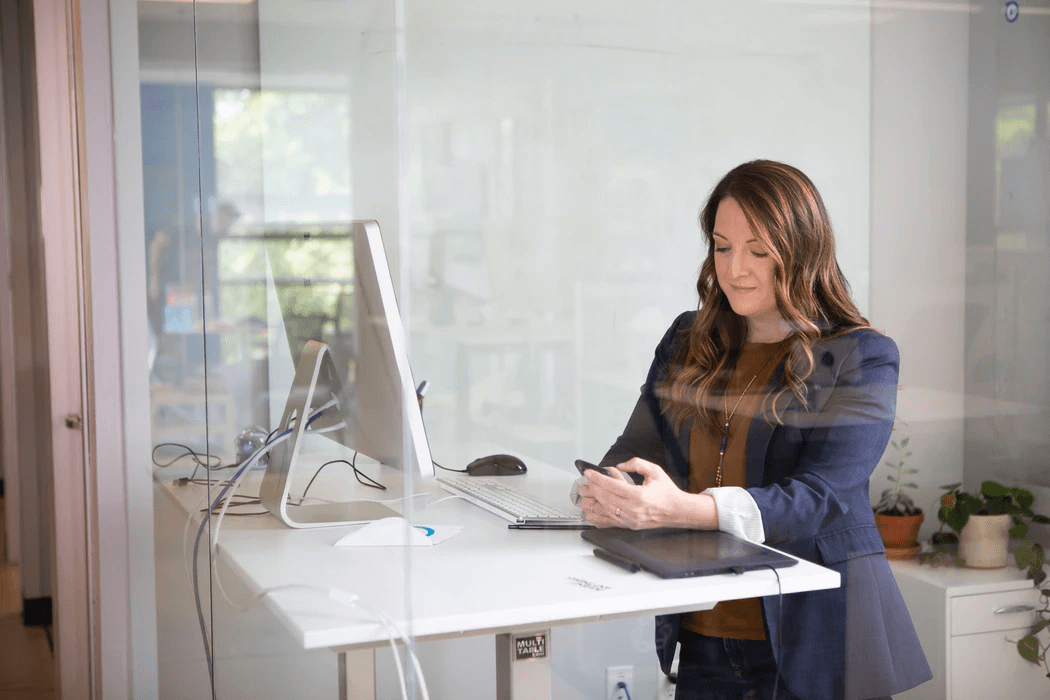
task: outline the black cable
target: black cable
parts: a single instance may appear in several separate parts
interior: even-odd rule
[[[776,666],[774,686],[772,700],[776,700],[779,678],[779,672],[780,662],[782,658],[782,639],[783,617],[782,587],[778,572],[772,565],[765,564],[775,574],[778,585],[778,598],[777,635]]]
[[[465,469],[460,469],[460,470],[448,468],[441,465],[435,461],[433,461],[434,466],[447,471],[459,473],[465,473],[468,471]]]
[[[626,696],[626,700],[632,700],[629,691],[625,682],[622,681],[618,682],[616,687],[623,690]]]
[[[217,471],[232,468],[237,464],[229,464],[223,465],[221,457],[209,453],[202,455],[183,443],[163,442],[154,446],[151,455],[153,464],[161,468],[169,467],[184,458],[190,457],[196,465],[188,481],[194,480],[198,470],[202,467],[207,471]],[[166,462],[157,461],[157,451],[163,447],[175,447],[180,448],[184,451]]]
[[[321,465],[310,480],[303,492],[301,498],[305,499],[310,488],[317,477],[324,468],[330,464],[337,463],[341,463],[349,465],[353,471],[358,482],[365,486],[382,490],[387,490],[387,487],[363,472],[359,471],[356,467],[356,458],[359,453],[355,451],[351,461],[340,459],[331,460]],[[362,477],[368,480],[364,481]]]

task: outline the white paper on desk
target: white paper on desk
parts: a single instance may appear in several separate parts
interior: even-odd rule
[[[336,542],[336,546],[432,546],[440,543],[459,533],[462,527],[450,525],[412,525],[402,517],[389,517],[372,522],[346,535]]]

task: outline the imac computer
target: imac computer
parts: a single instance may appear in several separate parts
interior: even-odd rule
[[[335,314],[305,330],[294,328],[296,321],[318,315],[295,310],[289,296],[281,300],[281,313],[292,356],[299,355],[295,373],[275,435],[284,437],[272,446],[260,493],[261,505],[293,529],[352,524],[398,515],[382,504],[365,500],[342,503],[295,504],[289,499],[291,482],[303,451],[304,435],[322,436],[388,466],[402,471],[405,475],[433,476],[434,468],[409,365],[403,329],[379,227],[375,221],[354,221],[348,234],[301,235],[315,249],[319,238],[331,245],[338,235],[346,240],[318,256],[316,268],[325,268],[337,250],[345,266],[337,276],[315,268],[313,278],[299,278],[296,283],[299,302],[334,286],[338,291]],[[352,258],[353,275],[346,274]]]

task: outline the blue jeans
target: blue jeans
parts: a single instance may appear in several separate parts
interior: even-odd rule
[[[772,700],[777,668],[771,644],[766,640],[757,641],[710,637],[682,629],[679,633],[680,650],[675,699],[682,700]],[[776,700],[799,700],[786,689],[782,681],[777,685]]]
[[[683,628],[679,632],[680,648],[675,700],[773,700],[774,683],[776,687],[775,700],[801,700],[784,686],[783,679],[776,683],[777,668],[771,644],[768,640],[756,641],[711,637],[695,633]],[[870,700],[893,700],[889,696]]]

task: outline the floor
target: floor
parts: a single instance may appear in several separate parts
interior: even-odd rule
[[[19,571],[17,565],[6,565],[6,559],[0,551],[0,651],[0,700],[51,700],[56,698],[53,677],[53,662],[51,649],[50,630],[42,627],[24,627],[21,623],[21,600]],[[0,497],[0,543],[5,541],[3,532],[4,514],[3,499]]]

